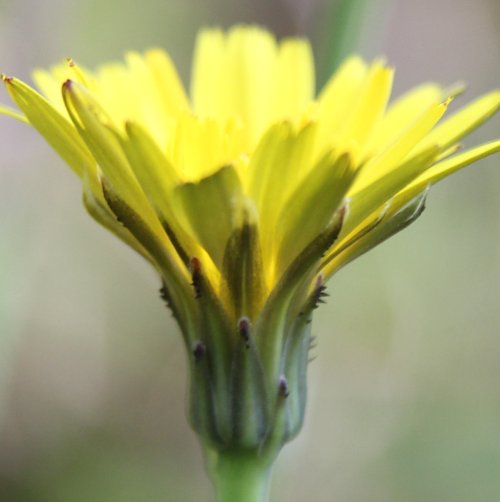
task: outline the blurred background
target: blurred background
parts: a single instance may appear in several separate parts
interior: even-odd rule
[[[209,501],[210,491],[197,442],[185,419],[185,359],[179,333],[158,296],[158,280],[146,264],[84,213],[78,181],[32,129],[0,116],[0,500],[7,502],[74,502]],[[458,174],[432,190],[426,212],[415,225],[340,272],[329,285],[330,301],[318,311],[314,330],[320,341],[310,368],[310,396],[305,426],[300,436],[285,448],[276,466],[272,501],[394,501],[487,502],[500,499],[500,159],[497,155]],[[427,79],[450,84],[462,79],[470,85],[462,104],[500,83],[500,5],[498,0],[275,0],[78,0],[42,0],[31,2],[0,0],[0,69],[26,79],[34,66],[46,66],[69,56],[89,67],[121,56],[125,50],[160,46],[168,49],[187,82],[195,34],[200,26],[253,22],[269,27],[280,36],[299,34],[312,38],[320,83],[341,58],[354,50],[369,58],[382,53],[397,68],[395,95]],[[500,120],[496,118],[465,142],[471,145],[499,136]],[[0,103],[9,102],[1,88]]]

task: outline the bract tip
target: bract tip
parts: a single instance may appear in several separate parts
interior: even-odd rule
[[[248,317],[241,317],[238,322],[238,328],[240,336],[242,337],[245,343],[246,349],[250,348],[249,339],[250,341],[250,334],[251,326],[250,321]]]
[[[192,351],[195,361],[198,362],[203,358],[206,352],[206,347],[204,343],[200,341],[199,341],[194,344]]]
[[[285,376],[281,375],[279,379],[279,395],[283,398],[287,398],[289,395],[289,387],[288,382]]]
[[[199,273],[201,270],[201,264],[200,260],[196,257],[193,257],[191,260],[191,270],[193,274],[195,273]]]
[[[318,289],[322,287],[324,283],[324,279],[323,272],[320,272],[317,277],[316,280],[316,289]]]

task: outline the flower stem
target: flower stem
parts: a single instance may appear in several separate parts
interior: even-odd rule
[[[271,476],[272,464],[267,458],[262,458],[255,454],[251,453],[220,452],[213,457],[209,461],[211,465],[211,475],[216,491],[217,502],[267,502],[269,495],[269,485]]]

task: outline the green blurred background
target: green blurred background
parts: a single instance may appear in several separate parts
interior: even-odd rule
[[[206,501],[211,497],[196,439],[185,422],[185,358],[178,331],[158,297],[158,279],[141,259],[88,218],[81,205],[80,184],[58,158],[31,129],[2,117],[0,125],[0,496],[2,502],[79,502]],[[481,162],[433,189],[424,216],[409,229],[341,272],[330,284],[331,301],[318,312],[313,331],[320,337],[315,360],[310,367],[310,398],[305,426],[299,438],[285,448],[276,467],[272,501],[393,501],[488,502],[500,499],[500,157]],[[187,82],[195,32],[204,25],[256,22],[274,30],[278,35],[307,34],[313,41],[321,81],[340,58],[354,49],[369,58],[382,53],[397,68],[395,95],[429,78],[447,84],[464,79],[470,86],[464,102],[500,84],[500,5],[497,0],[350,0],[341,5],[333,0],[162,0],[48,0],[28,2],[5,0],[0,1],[0,70],[28,79],[33,66],[47,66],[69,55],[88,67],[120,56],[125,50],[161,46],[169,49]],[[499,136],[500,121],[498,117],[466,142],[470,145]],[[346,4],[360,8],[367,6],[362,18],[346,14]],[[339,41],[340,27],[349,27]]]

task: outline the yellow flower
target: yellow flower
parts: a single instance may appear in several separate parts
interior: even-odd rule
[[[195,53],[190,100],[168,56],[161,50],[127,54],[124,63],[110,63],[93,72],[81,69],[71,60],[48,71],[36,70],[33,77],[44,98],[19,80],[4,77],[8,92],[30,122],[83,180],[86,206],[94,217],[147,257],[169,278],[175,275],[180,282],[188,278],[182,255],[195,256],[202,262],[214,291],[224,289],[224,256],[229,236],[246,221],[257,227],[263,274],[260,294],[267,296],[296,256],[328,226],[342,205],[349,206],[340,236],[316,266],[328,278],[344,264],[391,233],[417,214],[428,186],[464,166],[500,149],[499,141],[453,156],[460,140],[499,108],[500,91],[489,93],[449,118],[440,122],[454,96],[435,84],[423,84],[388,105],[394,71],[379,60],[368,65],[356,56],[347,59],[316,98],[313,60],[308,42],[293,38],[278,43],[270,33],[255,27],[236,27],[226,34],[216,29],[200,33]],[[161,258],[137,235],[133,236],[117,222],[105,198],[114,198],[137,216],[143,231],[161,250]]]
[[[323,283],[344,265],[414,221],[422,211],[429,186],[467,165],[500,150],[499,140],[457,154],[460,140],[494,114],[500,106],[500,91],[490,92],[447,118],[442,118],[461,88],[450,93],[435,83],[423,84],[390,103],[393,71],[382,59],[368,64],[355,55],[345,61],[317,96],[310,44],[302,39],[277,40],[261,28],[237,26],[226,33],[213,29],[201,32],[196,46],[190,93],[187,94],[168,55],[160,50],[126,54],[124,62],[107,64],[91,72],[70,61],[46,71],[37,69],[33,75],[40,94],[16,78],[3,77],[7,90],[23,114],[2,106],[1,112],[26,121],[40,133],[82,180],[85,206],[93,217],[149,260],[164,280],[163,294],[171,306],[193,355],[192,422],[200,434],[216,444],[260,445],[290,438],[301,426],[305,398],[302,391],[309,340],[306,325],[323,292]],[[290,392],[288,409],[281,419],[276,411]],[[213,358],[209,367],[199,371],[199,360]],[[252,355],[240,354],[241,339]],[[245,412],[253,416],[251,423],[243,419]]]

